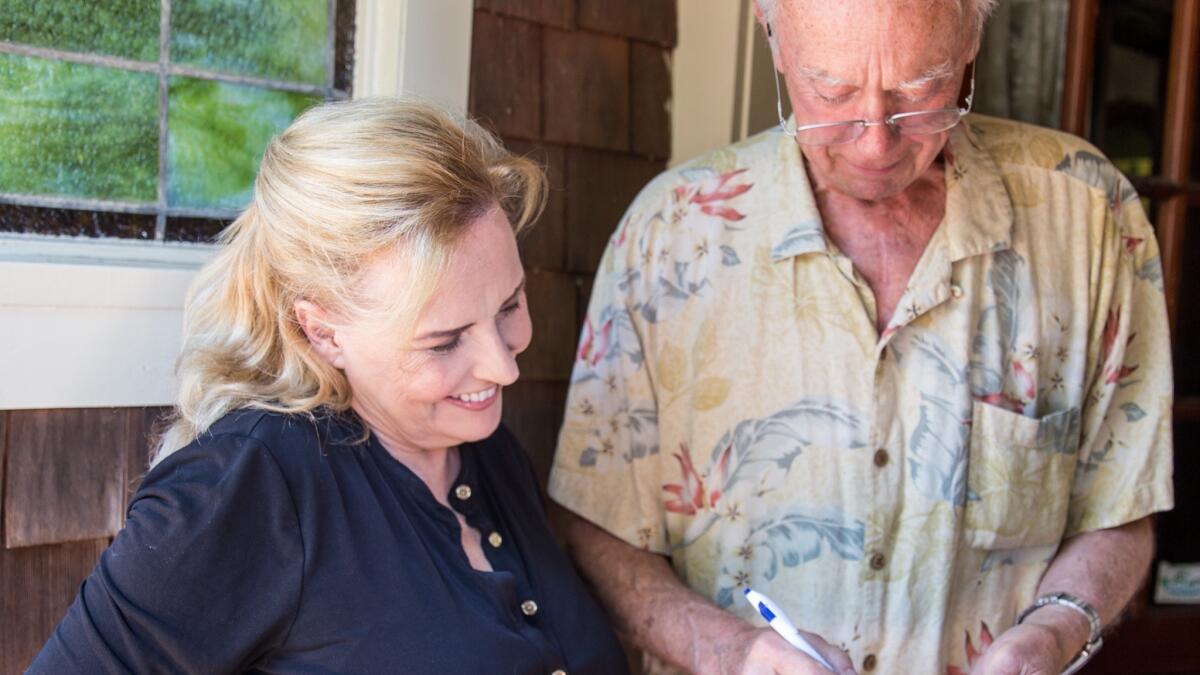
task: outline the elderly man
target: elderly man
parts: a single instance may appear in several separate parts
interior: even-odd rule
[[[781,130],[765,133],[667,172],[643,190],[617,228],[601,263],[576,365],[549,494],[574,514],[565,516],[568,543],[622,631],[657,660],[700,673],[813,673],[826,671],[765,627],[740,597],[750,587],[773,598],[839,672],[1057,674],[1096,650],[1100,629],[1114,621],[1143,578],[1152,550],[1150,514],[1171,508],[1171,374],[1159,261],[1153,232],[1131,187],[1094,148],[1063,133],[967,114],[981,29],[993,0],[758,0],[757,11],[796,112]]]

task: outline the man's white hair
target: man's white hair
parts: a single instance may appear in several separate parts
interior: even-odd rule
[[[969,27],[973,29],[977,36],[981,36],[986,21],[997,5],[1000,0],[926,0],[932,4],[938,2],[953,2],[960,11],[960,15],[965,18]],[[766,23],[772,23],[777,6],[781,0],[756,0]]]

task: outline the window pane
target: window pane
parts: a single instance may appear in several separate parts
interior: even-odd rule
[[[231,221],[195,218],[172,217],[167,219],[165,237],[166,241],[183,241],[201,243],[212,243],[220,232],[229,225]]]
[[[1191,309],[1188,299],[1200,297],[1200,208],[1192,208],[1188,210],[1183,243],[1179,253],[1180,284],[1176,314],[1175,353],[1179,355],[1192,355],[1200,348],[1200,313]],[[1174,363],[1176,397],[1189,397],[1200,396],[1200,363],[1189,358],[1180,358]]]
[[[0,54],[0,145],[0,190],[6,192],[129,201],[155,202],[157,191],[158,142],[158,84],[156,75],[79,64]]]
[[[175,0],[172,4],[171,60],[176,63],[235,74],[306,83],[323,86],[326,80],[327,58],[328,0]]]
[[[18,0],[0,0],[0,40],[28,44],[60,50],[94,53],[147,61],[158,61],[160,10],[159,0]]]
[[[352,88],[353,76],[354,43],[355,31],[355,3],[350,0],[342,0],[337,3],[335,57],[335,76],[334,87],[341,91],[349,92]]]
[[[153,239],[155,232],[156,217],[152,215],[103,212],[65,209],[54,209],[23,206],[5,205],[0,207],[0,231],[26,233],[50,234],[68,236],[109,237],[144,239]]]
[[[1162,153],[1162,129],[1165,111],[1166,79],[1171,39],[1172,2],[1160,0],[1102,0],[1097,26],[1095,61],[1096,72],[1092,107],[1091,138],[1121,171],[1131,176],[1147,176],[1159,173]]]
[[[239,209],[245,206],[250,197],[253,180],[261,154],[270,138],[281,131],[304,109],[319,102],[320,98],[294,93],[192,78],[176,77],[170,79],[168,128],[168,203],[172,206]]]

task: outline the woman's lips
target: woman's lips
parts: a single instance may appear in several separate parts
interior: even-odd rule
[[[494,384],[491,388],[482,391],[446,397],[447,402],[462,408],[474,411],[484,410],[492,405],[499,399],[500,387]]]

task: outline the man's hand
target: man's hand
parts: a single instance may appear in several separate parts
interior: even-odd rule
[[[999,636],[971,667],[970,675],[1059,675],[1078,651],[1078,647],[1072,653],[1064,653],[1066,648],[1052,629],[1032,622],[1015,626]]]
[[[1038,595],[1059,591],[1066,591],[1089,602],[1099,613],[1102,626],[1111,626],[1141,583],[1149,567],[1153,546],[1153,530],[1150,516],[1118,527],[1085,533],[1065,541],[1044,575],[1038,589]],[[1089,622],[1079,611],[1060,605],[1046,605],[1029,614],[1025,621],[1000,635],[970,667],[970,675],[1058,675],[1078,655],[1090,636]]]
[[[749,629],[739,641],[744,647],[744,654],[738,659],[740,667],[727,675],[829,675],[830,671],[788,643],[770,628]],[[829,644],[817,635],[801,631],[803,635],[812,645],[835,669],[839,675],[853,675],[855,671],[849,658],[843,651]]]
[[[552,504],[550,512],[579,567],[613,620],[614,626],[626,641],[684,670],[702,675],[828,675],[829,671],[768,628],[755,628],[735,614],[721,609],[685,586],[677,576],[665,557],[637,549],[565,509]],[[813,646],[843,675],[855,673],[848,656],[816,635],[803,633]]]

